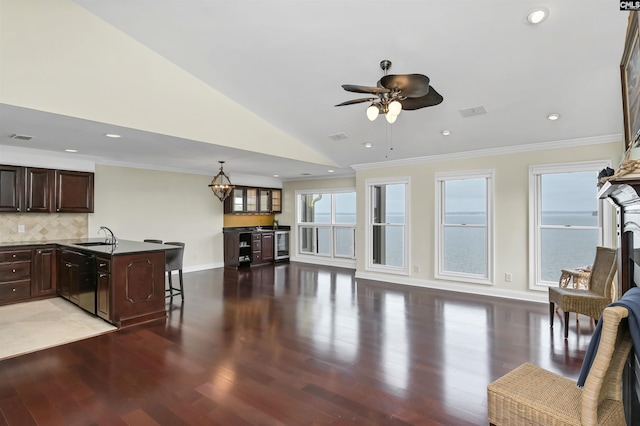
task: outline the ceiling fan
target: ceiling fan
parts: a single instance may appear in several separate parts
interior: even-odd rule
[[[379,64],[385,75],[378,81],[376,87],[346,84],[341,86],[347,91],[358,93],[367,93],[375,96],[350,100],[334,106],[343,106],[366,102],[372,102],[366,111],[369,120],[374,121],[379,114],[384,114],[389,123],[393,123],[402,110],[414,110],[440,104],[444,98],[429,84],[430,80],[427,76],[420,74],[410,74],[386,75],[392,64],[390,60],[382,60]]]

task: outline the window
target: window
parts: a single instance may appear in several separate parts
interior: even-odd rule
[[[437,227],[436,250],[437,278],[489,284],[493,283],[493,171],[471,171],[467,172],[441,173],[436,175],[436,207]]]
[[[409,182],[408,178],[379,180],[375,179],[367,180],[366,185],[367,227],[366,243],[367,247],[367,269],[384,272],[408,274],[408,250],[409,244],[407,231],[408,227],[408,196]]]
[[[313,191],[297,191],[296,196],[298,218],[297,223],[299,244],[298,249],[299,254],[331,258],[355,259],[356,192],[350,188],[349,190],[333,190],[321,192]]]
[[[570,269],[590,265],[594,260],[596,248],[603,240],[603,224],[609,221],[603,221],[601,203],[597,196],[597,177],[599,170],[608,166],[608,162],[588,162],[538,166],[531,166],[530,174],[530,288],[546,289],[549,285],[557,285],[562,269]]]

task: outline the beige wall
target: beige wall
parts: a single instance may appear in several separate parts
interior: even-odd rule
[[[489,155],[460,159],[399,165],[386,167],[358,169],[356,174],[358,223],[357,230],[357,275],[366,278],[373,277],[389,281],[414,285],[473,292],[533,300],[546,300],[546,293],[529,290],[528,267],[529,166],[537,165],[599,160],[609,160],[616,169],[621,156],[623,143],[619,142],[497,155]],[[434,206],[435,192],[435,174],[441,172],[465,171],[482,169],[495,169],[495,260],[495,285],[491,286],[435,280],[434,252],[435,248],[435,210]],[[373,275],[365,271],[364,223],[365,207],[364,202],[365,181],[371,178],[394,177],[407,176],[411,179],[410,200],[411,229],[410,266],[410,276],[377,274]],[[504,275],[507,271],[513,275],[513,282],[505,282]],[[420,272],[414,273],[414,266],[419,266]]]
[[[184,265],[186,271],[223,266],[223,242],[222,238],[223,216],[223,205],[211,192],[207,186],[211,178],[206,176],[119,167],[96,165],[95,176],[95,213],[89,215],[89,237],[97,237],[100,226],[105,225],[112,229],[118,238],[139,241],[148,238],[160,239],[166,241],[181,241],[186,243]]]

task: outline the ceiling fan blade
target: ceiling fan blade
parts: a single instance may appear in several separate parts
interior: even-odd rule
[[[357,99],[351,100],[335,105],[336,106],[342,106],[355,104],[365,102],[372,102],[376,100],[378,98],[361,98]]]
[[[342,85],[343,89],[350,92],[361,93],[367,93],[376,94],[389,93],[392,91],[387,88],[383,87],[374,87],[355,85],[346,84]]]
[[[419,97],[407,98],[400,101],[403,110],[414,110],[422,108],[436,105],[440,104],[443,100],[443,98],[433,87],[429,86],[429,91],[425,96]]]
[[[396,90],[400,91],[401,96],[411,98],[417,98],[425,96],[428,92],[430,79],[426,76],[421,74],[405,74],[403,75],[388,75],[381,78],[378,85],[391,90]]]

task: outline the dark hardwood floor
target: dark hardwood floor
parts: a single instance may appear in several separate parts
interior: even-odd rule
[[[561,314],[556,316],[555,330],[550,330],[547,305],[355,280],[351,270],[292,263],[238,272],[220,269],[185,274],[186,302],[174,298],[166,321],[142,325],[0,362],[0,425],[361,425],[486,425],[486,384],[526,361],[576,379],[592,332],[590,321],[581,317],[579,330],[572,314],[568,341],[563,339]]]

